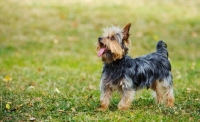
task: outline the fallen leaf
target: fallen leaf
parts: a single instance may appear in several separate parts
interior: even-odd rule
[[[71,108],[72,111],[75,112],[76,112],[75,108]]]
[[[190,89],[188,86],[187,91],[191,91],[191,87]]]
[[[23,104],[21,104],[17,106],[19,108],[23,106]]]
[[[61,112],[66,112],[63,110],[57,109],[59,110],[56,111]]]
[[[13,80],[12,79],[10,76],[6,75],[4,79],[2,80],[6,82]]]
[[[47,117],[49,121],[50,120],[53,118],[50,116]]]
[[[7,103],[6,105],[6,109],[10,110],[10,104]]]
[[[33,117],[32,117],[31,116],[30,121],[33,121],[37,119]]]
[[[60,91],[58,88],[57,88],[55,88],[54,92],[58,93],[59,95]]]
[[[40,72],[43,70],[40,68],[37,69],[39,73]]]
[[[35,87],[33,86],[29,86],[26,90],[29,92],[36,90],[35,89]]]
[[[190,93],[191,92],[191,88],[186,88],[187,91],[186,92]]]
[[[54,44],[58,44],[59,42],[59,40],[58,39],[54,39],[53,42]]]
[[[32,104],[34,103],[30,102],[29,101],[28,106],[32,106],[31,107],[34,105]]]
[[[96,87],[92,85],[89,85],[88,88],[88,90],[96,90]]]

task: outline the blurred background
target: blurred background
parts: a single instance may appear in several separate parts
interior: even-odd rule
[[[10,101],[16,100],[16,105],[24,102],[15,99],[16,96],[26,99],[29,95],[23,92],[32,89],[37,90],[39,95],[50,94],[58,92],[73,101],[82,97],[90,95],[92,90],[93,97],[98,103],[99,93],[99,80],[101,75],[102,65],[101,59],[97,57],[96,45],[98,36],[101,36],[104,28],[114,25],[124,27],[127,23],[131,23],[130,37],[131,43],[129,52],[129,56],[136,57],[155,51],[157,41],[162,40],[166,42],[168,46],[169,56],[172,66],[172,71],[174,78],[175,96],[179,96],[177,102],[181,104],[181,100],[188,99],[180,96],[184,96],[186,90],[189,93],[195,93],[191,101],[199,98],[200,78],[200,7],[200,1],[196,0],[189,1],[181,0],[156,0],[152,1],[146,0],[103,0],[99,1],[89,0],[50,0],[46,1],[42,0],[0,0],[0,77],[1,82],[0,89],[2,97],[3,105]],[[76,104],[76,102],[69,105],[72,106]]]

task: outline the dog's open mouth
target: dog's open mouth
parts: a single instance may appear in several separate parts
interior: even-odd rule
[[[105,51],[106,53],[107,48],[106,50],[106,47],[101,47],[99,51],[98,50],[98,55],[99,57],[102,56]]]

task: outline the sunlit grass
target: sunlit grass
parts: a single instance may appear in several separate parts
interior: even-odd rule
[[[105,0],[95,2],[91,0],[80,0],[67,1],[61,0],[57,1],[53,0],[44,1],[40,0],[24,0],[20,1],[10,0],[1,0],[0,5],[0,85],[0,121],[28,121],[31,119],[38,121],[200,121],[200,89],[200,43],[199,39],[200,27],[199,22],[200,2],[196,1],[186,1],[181,0],[169,1],[150,1],[146,0],[140,1],[134,1],[130,0],[124,1],[117,0],[109,2]],[[118,111],[117,106],[119,99],[118,94],[115,94],[109,110],[104,112],[97,112],[96,109],[99,105],[99,81],[101,74],[102,66],[102,62],[97,56],[95,46],[98,38],[102,33],[102,29],[108,26],[115,25],[122,27],[129,22],[132,23],[130,40],[131,38],[131,43],[129,55],[135,57],[155,51],[155,46],[158,40],[163,39],[168,45],[168,47],[174,80],[175,97],[176,99],[174,108],[168,108],[156,105],[148,90],[143,90],[138,92],[130,110],[124,111]]]

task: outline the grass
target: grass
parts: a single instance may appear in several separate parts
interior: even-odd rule
[[[112,0],[109,2],[105,0],[96,2],[87,0],[79,1],[67,2],[63,0],[56,1],[48,0],[48,2],[40,0],[23,0],[19,1],[11,0],[1,0],[0,5],[0,109],[0,121],[27,121],[31,120],[40,121],[200,121],[200,40],[200,18],[199,14],[200,10],[200,2],[196,1],[186,1],[181,0],[169,1],[151,1],[146,0],[140,1],[129,1]],[[175,97],[176,99],[174,108],[166,108],[161,105],[156,105],[148,90],[142,90],[138,92],[130,110],[124,111],[117,111],[117,104],[119,101],[119,96],[115,93],[109,110],[102,112],[95,111],[99,104],[99,82],[102,66],[101,60],[97,57],[95,45],[98,37],[102,34],[102,29],[113,24],[116,24],[122,27],[129,22],[132,22],[131,33],[131,43],[129,54],[134,57],[149,53],[155,50],[155,45],[159,39],[163,39],[168,45],[169,54],[172,65],[172,71],[174,79]]]

